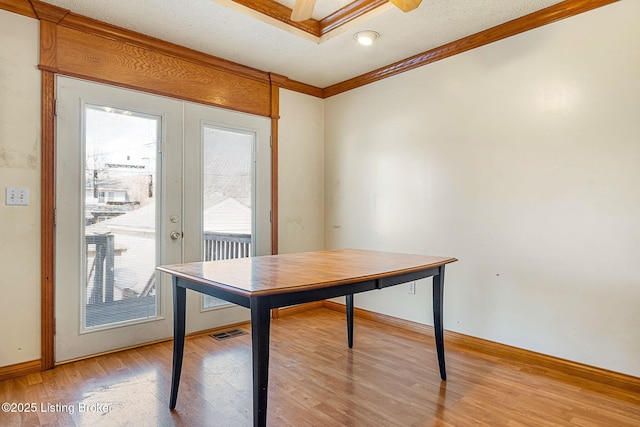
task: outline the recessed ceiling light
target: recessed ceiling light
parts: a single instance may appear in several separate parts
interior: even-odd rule
[[[374,40],[380,37],[379,33],[369,30],[365,30],[367,31],[361,31],[357,33],[354,35],[354,39],[356,40],[362,45],[368,46],[372,44]]]

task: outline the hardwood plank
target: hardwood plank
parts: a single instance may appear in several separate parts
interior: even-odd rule
[[[640,394],[557,372],[550,368],[531,370],[524,364],[454,346],[447,349],[448,382],[440,382],[433,337],[360,318],[356,319],[354,349],[347,349],[344,314],[323,308],[272,320],[271,359],[268,424],[276,426],[425,426],[429,425],[452,426],[482,425],[503,426],[637,426],[640,419]],[[75,412],[0,413],[0,425],[14,426],[121,425],[156,425],[171,426],[196,425],[251,426],[251,338],[249,334],[218,342],[205,334],[186,338],[184,369],[176,411],[168,411],[172,342],[165,342],[62,365],[52,370],[0,382],[0,400],[4,402],[28,402],[74,406]],[[79,403],[108,405],[108,412],[78,414]],[[249,333],[250,325],[241,325],[236,327]]]

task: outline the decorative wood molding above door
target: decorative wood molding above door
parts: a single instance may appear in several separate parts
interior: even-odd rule
[[[160,40],[71,13],[66,10],[49,5],[38,0],[0,0],[0,8],[26,16],[53,21],[61,16],[65,17],[59,22],[60,26],[124,43],[151,50],[159,54],[184,60],[263,82],[269,82],[279,87],[322,98],[326,98],[473,49],[515,35],[619,1],[620,0],[566,0],[549,7],[416,55],[333,85],[323,88],[313,86],[273,74],[274,78],[270,82],[268,73],[205,54]],[[284,25],[304,31],[312,37],[320,37],[368,12],[388,4],[387,0],[357,0],[340,10],[318,21],[310,20],[299,23],[295,23],[289,19],[290,9],[272,0],[251,1],[247,0],[218,0],[226,4],[232,3],[280,21]],[[44,57],[40,68],[47,68],[44,64],[53,59]],[[55,47],[49,46],[49,54],[55,51]]]

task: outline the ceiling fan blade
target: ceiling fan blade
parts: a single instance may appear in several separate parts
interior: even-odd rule
[[[421,3],[422,0],[388,0],[392,3],[397,7],[404,12],[408,12],[413,10],[417,8]]]
[[[315,0],[296,0],[292,11],[291,18],[292,21],[297,22],[304,21],[311,18],[315,4]]]

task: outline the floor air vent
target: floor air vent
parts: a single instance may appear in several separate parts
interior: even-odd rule
[[[224,340],[243,335],[247,335],[247,332],[237,329],[232,330],[221,332],[209,335],[217,340]]]

